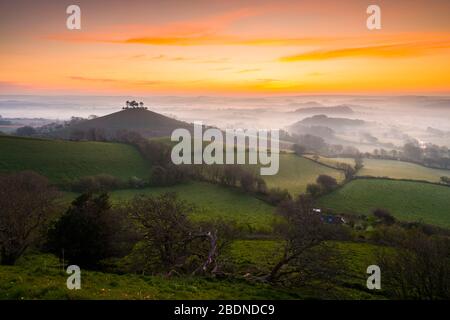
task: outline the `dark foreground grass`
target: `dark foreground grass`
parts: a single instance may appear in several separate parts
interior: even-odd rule
[[[225,279],[221,280],[205,277],[171,277],[134,275],[134,274],[121,275],[81,270],[81,290],[68,290],[66,286],[67,275],[61,270],[57,258],[51,255],[35,255],[31,254],[20,260],[17,266],[0,266],[0,299],[296,299],[299,299],[299,295],[281,288],[275,288],[266,284],[249,282],[244,279]]]
[[[207,277],[175,276],[171,277],[130,274],[121,275],[109,273],[81,270],[81,290],[68,290],[66,286],[67,275],[63,270],[57,258],[49,254],[28,253],[18,261],[17,266],[0,266],[0,299],[147,299],[151,300],[158,299],[381,299],[385,297],[380,294],[375,294],[365,288],[366,276],[365,270],[369,264],[376,264],[375,252],[379,248],[370,244],[344,242],[335,244],[344,256],[344,260],[348,273],[342,277],[337,278],[331,283],[315,283],[313,287],[291,288],[270,285],[245,276],[249,274],[256,275],[267,272],[281,253],[282,242],[273,240],[237,240],[225,255],[225,259],[236,264],[238,268],[234,277],[220,279]]]

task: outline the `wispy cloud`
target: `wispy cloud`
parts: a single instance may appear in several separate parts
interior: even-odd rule
[[[180,56],[170,56],[162,54],[156,55],[149,55],[142,54],[138,55],[130,56],[129,59],[135,60],[152,61],[156,60],[163,61],[186,61],[193,60],[193,58],[186,57]]]
[[[256,16],[268,13],[273,7],[273,5],[265,5],[265,6],[242,8],[219,14],[207,16],[190,20],[178,21],[156,25],[114,25],[107,28],[95,32],[73,33],[63,33],[48,35],[47,39],[76,42],[103,42],[127,44],[170,45],[184,46],[216,44],[224,42],[235,42],[234,37],[219,36],[233,23],[248,17]]]
[[[153,80],[148,81],[146,80],[134,81],[118,79],[106,78],[94,78],[79,76],[70,76],[69,79],[77,81],[89,82],[106,83],[114,83],[122,85],[144,86],[150,86],[162,84],[164,83],[161,81],[151,81]]]
[[[416,42],[391,44],[375,45],[359,47],[354,47],[338,48],[321,50],[311,51],[294,55],[281,57],[279,60],[283,62],[312,61],[325,60],[341,58],[394,58],[416,56],[426,54],[436,50],[450,48],[450,40],[445,41],[433,42]]]
[[[237,71],[236,73],[249,73],[254,72],[261,71],[261,69],[256,68],[254,69],[245,69]]]
[[[163,37],[159,36],[153,37],[147,37],[131,38],[123,40],[104,40],[102,41],[123,44],[133,44],[152,45],[157,46],[161,45],[168,46],[204,46],[217,45],[240,46],[281,46],[304,45],[311,45],[334,41],[336,40],[336,38],[332,39],[323,37],[287,38],[248,38],[235,36],[217,35],[209,35],[203,36],[196,36],[186,37],[182,36],[172,37]]]

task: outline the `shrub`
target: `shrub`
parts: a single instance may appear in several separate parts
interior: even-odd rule
[[[118,178],[110,175],[104,174],[100,174],[102,175],[88,176],[82,177],[76,180],[71,183],[71,190],[77,192],[102,192],[109,191],[125,187],[127,185]]]
[[[88,268],[97,268],[101,260],[112,256],[121,255],[122,251],[129,246],[124,245],[124,235],[128,225],[125,219],[126,216],[119,211],[112,210],[109,202],[109,198],[107,194],[102,194],[96,197],[89,193],[81,194],[71,205],[64,215],[48,230],[46,247],[51,252],[61,257],[63,255],[71,263]]]
[[[317,184],[319,185],[323,192],[323,193],[327,193],[330,192],[335,189],[338,185],[338,184],[335,178],[332,177],[327,175],[319,175],[317,179],[316,180]]]
[[[314,198],[315,198],[321,195],[322,191],[321,187],[317,184],[308,184],[306,188],[307,193],[313,197]]]
[[[271,204],[276,205],[286,200],[290,200],[291,198],[291,196],[287,189],[273,188],[271,188],[268,192],[267,197],[267,201]]]
[[[132,188],[138,189],[146,187],[148,183],[144,180],[134,176],[128,180],[128,185],[131,189]]]
[[[382,209],[376,209],[373,211],[373,215],[380,220],[381,220],[382,223],[389,225],[394,224],[396,221],[395,217],[392,216],[389,212],[389,211]]]
[[[243,172],[240,178],[240,185],[242,189],[246,192],[254,192],[256,189],[256,179],[254,175],[252,173],[248,172]]]
[[[187,181],[187,175],[184,168],[174,165],[160,166],[158,165],[153,167],[150,180],[151,184],[155,186],[169,186],[181,183]]]
[[[16,130],[16,134],[19,136],[31,136],[35,134],[36,134],[36,129],[30,126],[23,126],[25,127],[21,127]]]

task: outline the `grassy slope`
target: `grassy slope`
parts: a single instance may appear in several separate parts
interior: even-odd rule
[[[195,211],[193,215],[194,219],[203,220],[220,217],[226,219],[236,220],[241,226],[248,227],[254,230],[265,232],[269,232],[272,230],[271,225],[274,219],[274,208],[264,202],[239,191],[228,188],[206,183],[194,182],[170,187],[162,187],[133,190],[121,190],[111,192],[111,198],[114,203],[119,203],[123,201],[132,199],[135,195],[144,194],[154,195],[161,194],[165,192],[175,192],[183,199],[196,205]],[[66,193],[66,198],[73,199],[76,195],[72,193]]]
[[[326,167],[304,158],[298,156],[294,154],[284,153],[280,153],[280,162],[279,171],[276,175],[270,176],[263,176],[269,188],[276,187],[287,189],[294,196],[304,192],[307,184],[315,182],[316,179],[319,175],[324,174],[334,177],[339,181],[343,179],[343,175],[341,171]]]
[[[376,255],[380,247],[370,244],[365,243],[343,242],[334,242],[333,245],[341,252],[346,272],[345,274],[336,278],[330,288],[330,283],[318,283],[312,288],[303,288],[301,295],[305,297],[327,299],[378,299],[383,298],[382,292],[375,295],[370,291],[366,289],[366,285],[367,275],[366,270],[369,265],[377,264]],[[244,274],[248,272],[254,275],[265,274],[269,272],[276,262],[277,258],[281,257],[283,244],[281,241],[271,240],[238,240],[233,243],[229,254],[232,260],[237,266],[240,273]],[[323,290],[324,284],[327,289]]]
[[[369,214],[374,208],[384,208],[388,210],[399,219],[407,221],[415,221],[422,220],[427,223],[433,224],[445,227],[450,227],[450,188],[448,187],[424,183],[400,181],[392,181],[380,179],[363,179],[350,182],[343,187],[330,194],[323,197],[319,200],[319,204],[324,207],[333,209],[339,212],[348,212]]]
[[[365,289],[366,274],[365,270],[369,264],[376,264],[374,253],[377,247],[372,245],[360,243],[336,243],[345,257],[344,261],[351,272],[342,279],[337,279],[331,289],[322,290],[320,285],[313,288],[289,289],[274,287],[257,282],[244,280],[243,275],[248,272],[256,276],[261,270],[264,274],[275,262],[274,258],[279,252],[280,242],[271,240],[238,240],[232,246],[226,257],[238,265],[237,273],[241,275],[234,279],[222,280],[200,277],[191,277],[187,276],[167,278],[156,276],[145,276],[129,274],[120,275],[82,270],[82,289],[73,291],[66,289],[66,283],[67,275],[61,269],[57,259],[53,255],[39,254],[28,254],[19,260],[16,266],[0,266],[0,299],[184,299],[301,299],[305,298],[336,299],[370,299],[383,297],[373,295]]]
[[[81,282],[82,290],[67,290],[66,285],[67,275],[59,267],[58,260],[53,255],[27,255],[19,261],[17,266],[0,266],[0,299],[146,299],[285,299],[300,298],[294,293],[289,293],[284,290],[257,283],[250,283],[244,280],[219,280],[197,277],[174,277],[169,279],[156,276],[120,275],[82,270]]]
[[[132,176],[145,177],[149,176],[149,168],[137,150],[130,146],[122,144],[98,142],[77,142],[53,140],[46,140],[1,136],[0,139],[0,172],[8,172],[26,170],[32,170],[44,175],[56,182],[73,179],[81,176],[94,175],[103,173],[126,179]]]
[[[369,159],[364,159],[364,168],[359,171],[357,175],[362,176],[387,177],[397,179],[404,179],[423,180],[433,182],[439,182],[441,176],[450,176],[450,170],[429,168],[419,165],[407,162],[391,160]],[[354,166],[354,160],[349,158],[335,158],[319,157],[318,161],[328,165],[334,166],[338,163],[347,163]]]

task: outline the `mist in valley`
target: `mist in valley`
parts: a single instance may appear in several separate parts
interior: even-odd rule
[[[95,115],[99,117],[121,110],[126,100],[136,99],[145,103],[149,110],[180,120],[188,122],[200,121],[204,124],[224,129],[230,128],[282,129],[294,135],[311,135],[320,137],[327,143],[355,147],[362,152],[372,152],[376,147],[390,150],[398,148],[411,141],[421,144],[431,143],[436,145],[450,147],[450,97],[429,96],[309,96],[237,97],[215,97],[203,96],[189,97],[167,96],[138,97],[118,96],[4,96],[0,97],[0,114],[2,118],[0,130],[6,133],[13,133],[15,129],[24,125],[37,127],[53,122],[62,122],[74,117],[88,118]]]

